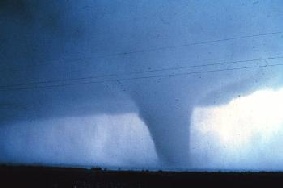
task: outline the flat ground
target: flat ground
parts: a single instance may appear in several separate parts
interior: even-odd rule
[[[272,173],[262,172],[258,173],[250,172],[235,172],[231,173],[223,172],[167,172],[157,171],[159,172],[138,171],[117,171],[105,170],[97,168],[93,169],[75,168],[39,167],[41,166],[16,166],[2,165],[0,168],[0,187],[71,187],[75,188],[82,187],[97,187],[122,188],[135,187],[139,188],[146,187],[195,187],[194,185],[202,186],[204,185],[208,187],[223,185],[227,187],[236,187],[262,185],[270,186],[272,184],[283,184],[283,173],[276,172]]]

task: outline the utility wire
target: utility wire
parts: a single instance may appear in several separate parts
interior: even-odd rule
[[[244,66],[232,68],[219,69],[194,71],[178,73],[173,73],[161,75],[139,76],[127,78],[105,79],[107,80],[95,80],[87,79],[86,78],[84,82],[73,82],[78,80],[70,79],[65,81],[69,81],[69,83],[54,83],[49,85],[45,85],[43,84],[48,84],[48,82],[35,82],[32,84],[20,84],[10,85],[0,86],[0,91],[22,90],[31,89],[50,88],[54,88],[70,86],[76,85],[93,84],[112,82],[130,81],[143,79],[162,78],[169,78],[179,76],[185,76],[195,74],[205,74],[219,72],[231,71],[236,70],[240,70],[256,68],[263,68],[272,67],[283,66],[283,63],[280,63],[276,64],[257,65],[251,66]],[[283,57],[268,57],[270,58],[265,58],[268,60],[280,59]],[[81,80],[83,78],[77,78]],[[258,60],[257,58],[253,61]],[[252,61],[250,60],[245,60],[248,61]]]
[[[23,85],[38,84],[46,84],[59,82],[72,81],[80,81],[92,79],[97,79],[102,78],[113,77],[126,76],[138,74],[152,73],[168,71],[180,70],[185,69],[189,69],[205,67],[220,65],[224,65],[241,63],[248,62],[260,61],[263,59],[261,58],[255,58],[257,59],[252,59],[235,61],[227,62],[227,61],[215,63],[204,64],[200,65],[186,66],[182,66],[165,68],[149,70],[139,71],[134,71],[121,73],[109,74],[93,76],[82,77],[78,78],[66,79],[48,80],[44,81],[37,81],[25,83],[23,83],[8,85],[10,87],[14,87]],[[0,85],[0,89],[2,87],[7,87],[4,85]],[[276,57],[279,58],[283,58],[283,56],[281,57]]]
[[[196,42],[173,46],[165,46],[156,48],[152,48],[140,50],[136,50],[124,52],[110,54],[98,56],[96,56],[85,58],[75,58],[76,59],[75,61],[73,57],[69,60],[68,59],[59,60],[55,60],[47,61],[43,63],[39,63],[31,65],[25,66],[25,68],[30,67],[39,66],[47,64],[59,62],[64,61],[68,61],[80,62],[83,60],[91,59],[96,58],[104,58],[122,56],[128,56],[134,54],[152,52],[161,51],[171,49],[186,47],[200,45],[206,45],[215,43],[219,43],[227,41],[244,39],[251,38],[268,36],[277,35],[283,34],[283,31],[278,31],[279,32],[258,33],[260,34],[246,35],[237,37],[223,38],[224,39],[211,40]],[[22,69],[23,68],[16,69],[18,68],[14,68],[12,69],[0,70],[0,72],[7,72],[5,71],[14,72],[21,71]]]
[[[226,38],[214,40],[210,40],[197,42],[189,43],[181,45],[175,46],[166,46],[157,48],[153,48],[149,49],[139,50],[124,52],[113,54],[113,56],[128,55],[139,53],[152,52],[156,51],[160,51],[164,50],[177,48],[184,47],[199,45],[204,45],[216,43],[228,41],[233,40],[244,39],[248,38],[261,37],[271,35],[276,35],[283,34],[282,30],[277,32],[263,33],[248,35],[243,36]]]
[[[224,65],[241,63],[248,62],[260,61],[264,59],[260,58],[254,58],[256,59],[241,60],[228,62],[228,61],[219,62],[215,63],[211,63],[199,65],[187,66],[181,66],[164,68],[149,70],[139,71],[135,71],[120,73],[109,74],[93,76],[82,77],[78,78],[66,79],[48,80],[44,81],[37,81],[33,82],[23,83],[8,85],[7,87],[12,87],[24,85],[37,84],[44,84],[60,82],[69,81],[81,81],[91,79],[96,79],[100,78],[113,77],[133,75],[138,74],[153,73],[157,72],[170,71],[186,69],[198,68],[205,67],[220,65]],[[283,56],[274,56],[276,57],[272,57],[266,58],[267,60],[278,59],[283,58]],[[1,87],[5,87],[7,86],[5,85],[0,85],[0,89]]]

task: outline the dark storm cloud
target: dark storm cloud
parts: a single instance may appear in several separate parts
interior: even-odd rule
[[[106,111],[115,111],[115,107],[107,105],[103,101],[113,101],[113,104],[117,103],[120,109],[123,102],[111,100],[118,97],[121,101],[126,100],[116,90],[115,85],[109,88],[108,84],[66,87],[51,89],[22,90],[17,88],[33,87],[35,82],[43,82],[57,80],[63,80],[87,76],[91,76],[100,73],[104,74],[117,67],[117,65],[113,65],[109,68],[106,62],[89,57],[88,50],[93,50],[96,46],[96,20],[95,22],[96,11],[92,12],[95,14],[91,19],[92,23],[84,23],[84,20],[90,16],[91,11],[87,11],[86,15],[81,15],[80,11],[85,11],[83,5],[74,2],[60,1],[36,2],[38,1],[18,1],[6,2],[2,1],[2,12],[3,10],[1,33],[5,45],[1,54],[1,85],[4,90],[12,85],[17,87],[14,91],[2,91],[1,96],[5,110],[2,114],[2,119],[9,118],[7,114],[11,114],[11,119],[17,119],[18,117],[41,116],[46,117],[50,116],[81,115],[88,114],[92,111],[97,109],[101,112]],[[124,107],[133,110],[127,103]],[[94,37],[89,36],[91,31]],[[94,101],[90,106],[89,101]],[[63,81],[58,84],[66,84]]]
[[[79,2],[74,0],[66,1],[15,1],[2,1],[0,21],[1,58],[0,119],[3,124],[11,121],[68,116],[84,116],[100,113],[115,113],[138,112],[141,118],[147,125],[154,141],[159,158],[167,165],[177,167],[189,167],[189,132],[191,112],[196,105],[204,105],[224,103],[236,96],[245,94],[262,87],[271,87],[275,84],[282,83],[281,67],[272,68],[269,64],[279,64],[282,48],[282,28],[280,11],[277,7],[281,2],[262,2],[255,4],[249,1],[238,2],[224,1],[117,1],[98,1],[90,0]]]

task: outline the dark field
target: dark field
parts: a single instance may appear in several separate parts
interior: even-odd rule
[[[118,188],[122,188],[135,187],[139,188],[144,187],[194,187],[205,186],[209,187],[213,186],[240,187],[246,186],[250,187],[257,185],[269,186],[272,184],[283,184],[283,173],[271,173],[263,172],[259,173],[249,172],[241,173],[243,172],[216,172],[169,172],[127,171],[119,171],[103,170],[98,168],[94,169],[74,168],[41,167],[27,166],[6,166],[4,165],[0,167],[0,187],[68,187],[77,188],[81,187]]]

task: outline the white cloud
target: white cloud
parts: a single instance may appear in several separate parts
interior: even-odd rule
[[[202,158],[206,156],[207,158],[206,162],[201,164],[201,167],[224,168],[236,168],[257,169],[264,168],[266,169],[273,168],[274,164],[278,164],[283,158],[281,146],[283,139],[283,89],[279,90],[261,90],[244,97],[240,97],[232,100],[226,105],[221,106],[199,107],[194,110],[192,121],[191,139],[192,141],[193,155],[195,159],[199,157]],[[283,167],[283,162],[280,166]]]

